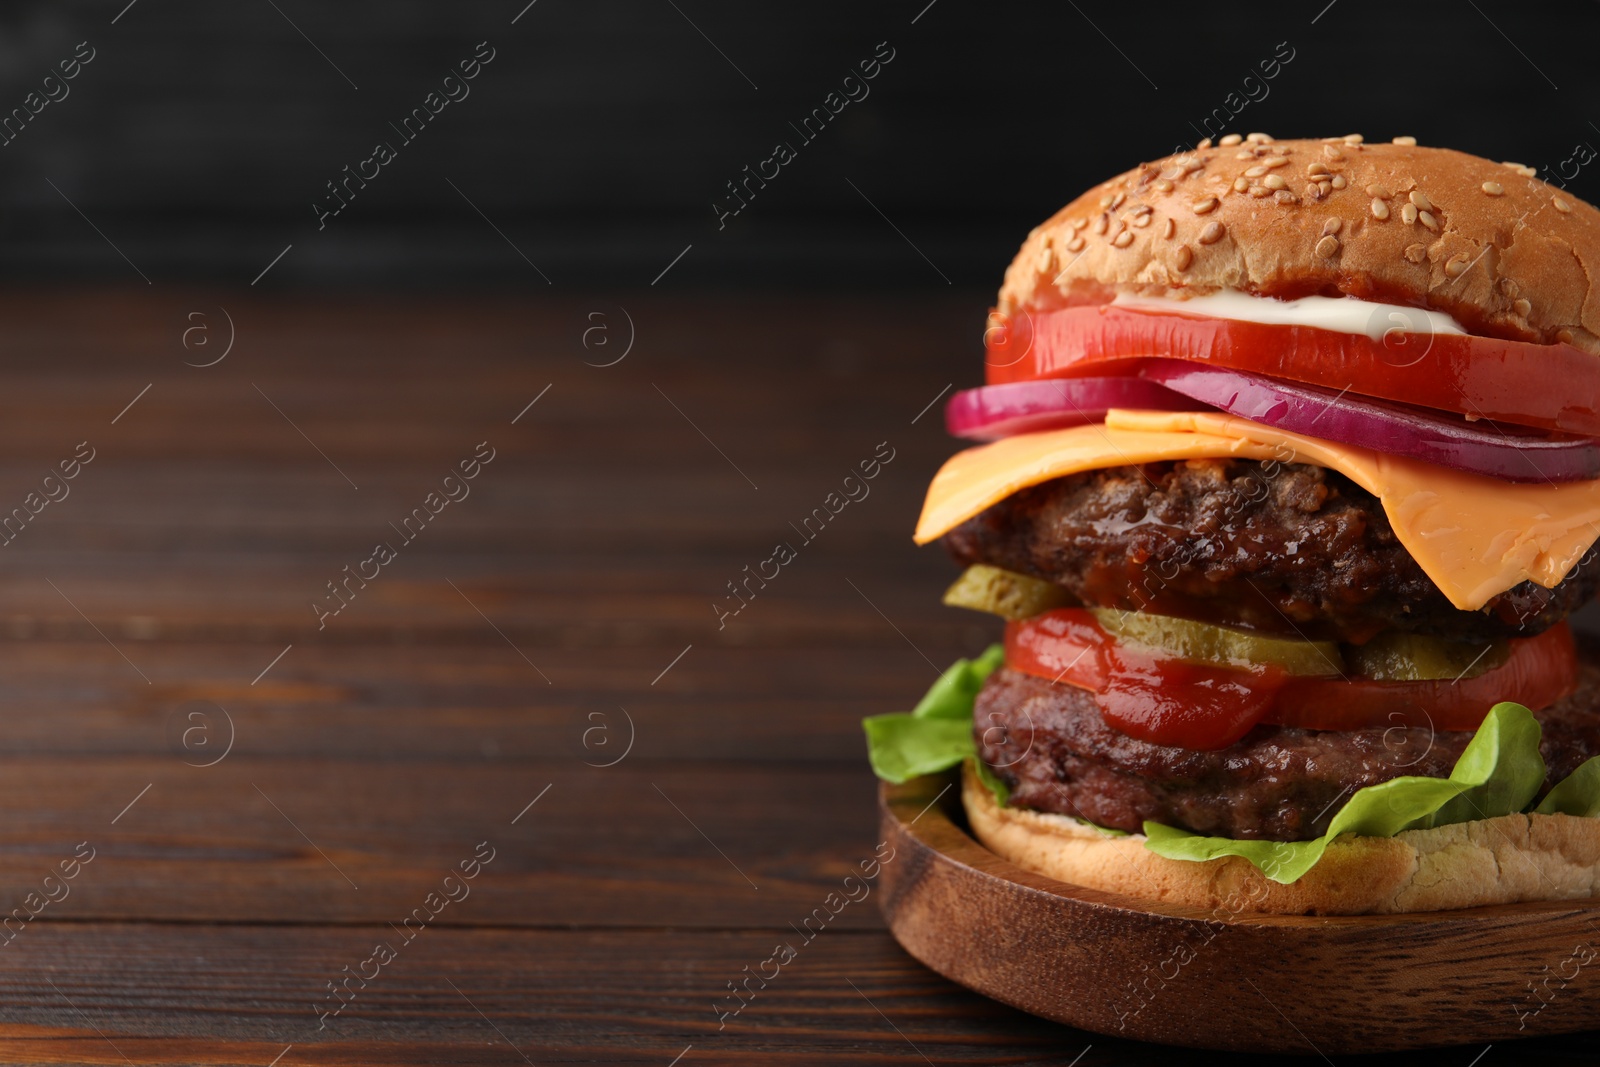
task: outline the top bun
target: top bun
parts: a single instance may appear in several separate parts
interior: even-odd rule
[[[1536,178],[1529,167],[1411,143],[1365,144],[1357,137],[1279,141],[1252,133],[1145,164],[1092,188],[1032,232],[1006,274],[997,305],[1001,313],[1105,302],[1120,292],[1202,294],[1225,288],[1265,296],[1345,295],[1431,309],[1452,315],[1471,333],[1542,343],[1564,342],[1600,354],[1600,210]]]

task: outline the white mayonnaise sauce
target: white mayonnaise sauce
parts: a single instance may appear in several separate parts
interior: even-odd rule
[[[1202,316],[1268,324],[1298,325],[1351,334],[1364,334],[1377,341],[1394,329],[1407,333],[1464,335],[1468,332],[1450,315],[1414,307],[1369,301],[1351,297],[1310,296],[1293,300],[1282,300],[1231,290],[1220,290],[1213,293],[1183,297],[1156,297],[1119,293],[1112,304],[1129,309],[1186,313]]]

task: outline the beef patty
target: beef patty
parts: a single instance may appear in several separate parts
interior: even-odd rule
[[[1168,462],[1097,470],[1049,481],[1014,494],[949,532],[943,540],[959,563],[982,562],[1059,583],[1088,605],[1147,611],[1307,637],[1362,641],[1383,630],[1396,629],[1476,642],[1540,633],[1592,598],[1600,588],[1600,554],[1591,551],[1554,590],[1523,581],[1475,612],[1454,608],[1399,542],[1378,499],[1335,471],[1312,465],[1229,459]]]
[[[1355,790],[1401,776],[1447,777],[1473,732],[1398,728],[1327,732],[1262,724],[1224,750],[1199,751],[1158,745],[1128,737],[1106,725],[1090,692],[1002,667],[988,678],[975,703],[974,730],[980,756],[1012,790],[1012,806],[1077,816],[1100,826],[1138,832],[1146,819],[1204,834],[1240,839],[1298,840],[1320,837],[1338,806],[1335,802]],[[1600,669],[1591,655],[1583,666],[1575,693],[1535,715],[1543,729],[1541,748],[1553,784],[1600,750]]]

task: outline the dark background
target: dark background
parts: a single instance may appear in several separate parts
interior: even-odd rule
[[[1274,5],[998,5],[965,0],[735,4],[724,0],[613,2],[482,0],[361,2],[144,0],[11,1],[0,8],[0,111],[14,107],[84,39],[97,58],[0,153],[0,271],[14,279],[139,278],[60,194],[65,194],[150,279],[249,283],[288,243],[295,245],[261,285],[540,286],[574,286],[630,288],[647,285],[687,244],[694,246],[668,277],[672,285],[859,287],[992,286],[1028,228],[1093,182],[1197,139],[1203,120],[1285,43],[1294,56],[1228,127],[1283,136],[1399,135],[1537,166],[1548,179],[1579,142],[1598,143],[1600,71],[1584,49],[1600,24],[1594,5],[1519,3],[1392,4],[1343,0]],[[484,39],[496,60],[321,233],[311,206],[346,163],[352,166]],[[712,205],[744,165],[758,162],[883,40],[896,52],[861,103],[853,103],[721,232]],[[1570,186],[1591,201],[1600,187],[1592,164]],[[459,194],[466,194],[521,252],[512,249]]]

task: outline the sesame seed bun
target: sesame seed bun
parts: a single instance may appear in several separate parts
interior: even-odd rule
[[[1069,883],[1172,904],[1208,909],[1225,907],[1265,913],[1339,915],[1424,912],[1542,900],[1585,899],[1600,895],[1600,820],[1563,815],[1519,814],[1400,833],[1391,839],[1343,835],[1331,843],[1316,866],[1292,884],[1274,883],[1242,857],[1228,857],[1200,862],[1170,860],[1145,849],[1143,835],[1109,836],[1066,816],[998,805],[967,764],[963,768],[963,801],[974,836],[991,851],[1020,867]]]
[[[1031,233],[1005,276],[997,307],[1003,314],[1106,301],[1120,291],[1161,295],[1177,289],[1199,294],[1226,288],[1264,296],[1348,295],[1446,312],[1472,333],[1543,343],[1564,342],[1600,354],[1600,210],[1534,177],[1532,168],[1414,144],[1364,144],[1353,138],[1276,141],[1254,133],[1142,165],[1089,190]]]

